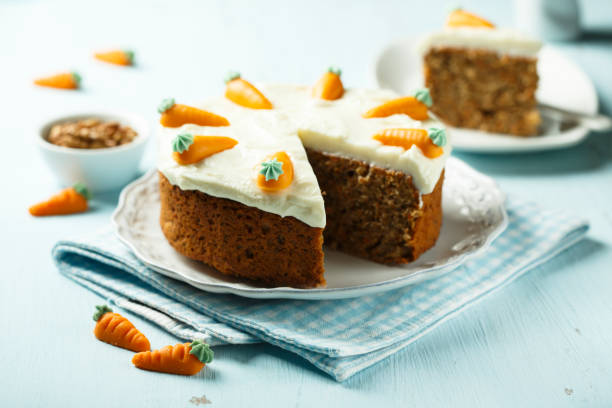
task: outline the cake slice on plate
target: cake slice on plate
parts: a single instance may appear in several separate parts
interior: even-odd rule
[[[538,85],[537,56],[541,46],[540,42],[512,30],[495,27],[491,22],[458,8],[450,14],[445,28],[426,37],[421,45],[423,56],[425,84],[429,89],[434,103],[431,109],[442,121],[451,126],[476,129],[488,132],[509,134],[519,136],[532,136],[537,134],[540,118],[536,105],[535,93]]]
[[[331,70],[314,86],[262,84],[256,87],[236,76],[230,77],[225,96],[212,99],[194,108],[167,102],[160,107],[162,115],[160,162],[161,228],[170,244],[183,255],[205,262],[223,273],[269,286],[314,287],[324,285],[323,240],[327,246],[380,263],[399,264],[413,261],[434,245],[439,234],[442,219],[441,198],[445,163],[451,151],[443,126],[429,117],[428,110],[431,100],[426,89],[404,97],[383,90],[343,89],[338,70]],[[188,110],[181,121],[173,116]]]

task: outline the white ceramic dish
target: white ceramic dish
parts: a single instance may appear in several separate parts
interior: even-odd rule
[[[539,56],[538,69],[540,80],[537,96],[538,101],[571,111],[593,114],[598,111],[598,98],[592,81],[577,65],[550,46],[544,46]],[[449,128],[453,136],[453,147],[458,150],[488,153],[509,153],[537,151],[561,148],[575,145],[587,137],[588,129],[578,126],[560,130],[558,122],[544,121],[541,136],[524,138],[467,129]],[[388,88],[402,94],[406,94],[423,85],[421,57],[417,51],[418,36],[399,40],[386,47],[376,60],[374,72],[378,85],[382,88]]]
[[[150,134],[150,130],[146,120],[138,115],[119,112],[105,111],[87,111],[54,117],[43,122],[36,131],[36,143],[46,163],[59,180],[62,185],[69,186],[81,181],[94,193],[120,189],[132,180],[139,173],[139,165]],[[88,118],[96,118],[106,121],[117,121],[123,125],[129,126],[137,132],[137,137],[131,142],[121,146],[101,149],[80,149],[58,146],[48,142],[46,138],[52,126],[63,122],[80,120]]]
[[[355,297],[402,287],[440,276],[486,249],[490,244],[507,226],[507,217],[504,207],[504,195],[492,179],[476,171],[461,161],[451,157],[447,164],[443,195],[443,225],[438,243],[415,262],[404,266],[390,267],[367,261],[334,251],[325,250],[325,263],[327,287],[311,289],[277,288],[263,288],[240,282],[217,272],[204,264],[189,259],[177,253],[167,242],[159,227],[159,195],[156,170],[151,172],[127,186],[122,192],[118,206],[112,217],[118,236],[135,254],[141,261],[153,269],[167,276],[178,279],[203,290],[218,293],[229,293],[246,297],[259,298],[330,299]]]

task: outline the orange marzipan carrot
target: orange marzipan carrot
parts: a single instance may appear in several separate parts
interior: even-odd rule
[[[230,72],[226,78],[226,86],[225,97],[235,103],[241,106],[253,109],[272,109],[273,107],[272,103],[253,85],[249,82],[241,78],[239,73],[235,72]]]
[[[340,77],[341,75],[341,69],[330,67],[326,73],[319,79],[313,87],[312,92],[313,96],[316,97],[327,100],[335,100],[341,98],[344,92],[343,84]]]
[[[110,51],[95,53],[94,56],[97,59],[104,62],[124,66],[129,66],[133,65],[134,55],[133,51],[127,50],[112,50]]]
[[[257,178],[257,184],[261,190],[268,192],[272,192],[285,189],[291,185],[294,175],[294,170],[292,162],[289,156],[284,152],[277,152],[269,157],[262,165],[263,168],[259,171]]]
[[[491,22],[476,15],[468,12],[461,9],[456,9],[449,14],[446,24],[449,27],[476,27],[493,28],[495,27]]]
[[[81,77],[78,73],[74,72],[65,72],[50,76],[41,78],[34,80],[34,84],[40,86],[56,88],[61,89],[78,89],[81,81]]]
[[[415,96],[409,96],[407,97],[403,97],[391,100],[375,107],[363,114],[363,118],[378,118],[390,116],[396,114],[405,114],[416,120],[428,120],[428,108],[426,104],[420,101]]]
[[[373,138],[385,145],[402,147],[406,150],[410,149],[415,144],[427,158],[436,158],[443,154],[444,150],[433,142],[430,137],[427,130],[416,128],[389,128],[391,129],[386,129],[374,135]]]
[[[94,334],[97,339],[115,346],[136,352],[140,352],[150,350],[150,345],[149,341],[131,322],[121,315],[117,313],[113,313],[112,309],[105,305],[96,306],[97,311],[94,315],[94,319],[97,323],[94,329]]]
[[[201,126],[229,126],[229,121],[223,117],[207,111],[186,105],[180,104],[176,104],[174,98],[167,98],[162,101],[158,108],[158,112],[161,113],[160,122],[163,127],[179,127],[185,124],[193,124]]]
[[[223,136],[203,136],[197,135],[193,136],[190,134],[185,133],[177,136],[173,142],[173,158],[179,165],[186,165],[198,162],[214,154],[233,148],[239,142],[232,138]]]
[[[206,364],[211,362],[214,354],[204,342],[196,341],[189,343],[177,344],[173,346],[168,345],[158,350],[137,353],[132,359],[132,363],[138,368],[145,370],[184,375],[196,375]]]
[[[88,198],[89,194],[85,186],[81,183],[77,183],[72,187],[64,189],[47,200],[34,205],[29,208],[29,213],[34,216],[64,215],[82,212],[86,211],[88,208]]]

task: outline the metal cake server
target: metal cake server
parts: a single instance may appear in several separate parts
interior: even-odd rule
[[[591,130],[600,132],[607,131],[612,129],[612,118],[602,114],[587,114],[570,111],[542,103],[538,103],[538,108],[543,118],[549,121],[558,123],[561,130],[577,126],[581,126]]]

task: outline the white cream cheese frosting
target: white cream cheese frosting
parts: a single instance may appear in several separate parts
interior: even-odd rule
[[[190,124],[175,128],[160,127],[160,159],[158,168],[172,184],[184,190],[197,190],[213,196],[230,199],[252,207],[283,216],[292,216],[312,227],[324,228],[326,219],[323,201],[316,177],[308,161],[304,147],[368,162],[381,167],[402,171],[412,176],[416,188],[424,195],[432,192],[440,176],[451,150],[450,136],[441,156],[432,159],[425,156],[416,145],[407,150],[400,147],[386,146],[372,138],[374,134],[388,128],[443,128],[442,124],[434,120],[416,121],[405,115],[394,115],[384,118],[363,118],[362,114],[376,106],[399,96],[391,91],[347,89],[341,99],[329,101],[312,97],[310,86],[264,84],[257,87],[275,106],[270,110],[257,110],[242,107],[221,96],[196,106],[229,119],[230,127],[203,127]],[[172,141],[179,133],[191,133],[195,135],[227,136],[239,141],[234,148],[217,153],[195,164],[179,165],[172,158]],[[255,180],[262,161],[278,151],[285,151],[291,158],[294,168],[294,180],[288,188],[279,192],[267,193],[259,189]]]
[[[429,35],[423,39],[419,46],[420,53],[426,53],[429,49],[446,47],[457,48],[482,49],[496,52],[502,55],[508,55],[532,58],[536,57],[542,45],[541,42],[517,31],[505,28],[467,27],[447,27]]]

